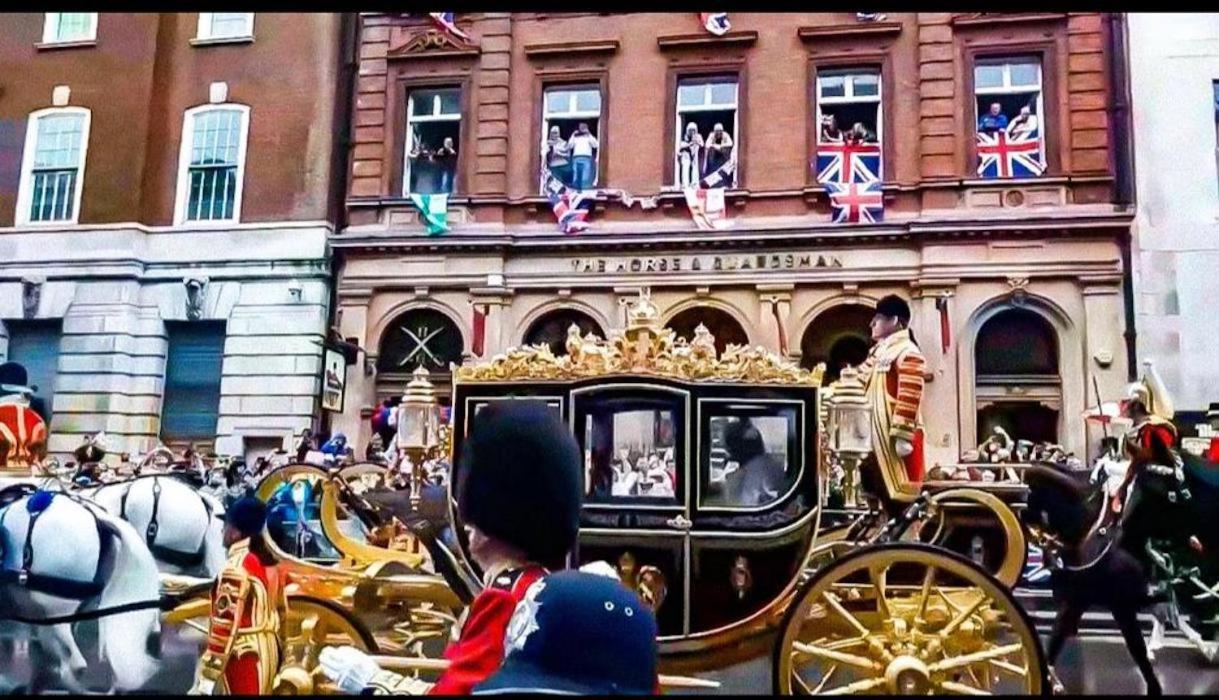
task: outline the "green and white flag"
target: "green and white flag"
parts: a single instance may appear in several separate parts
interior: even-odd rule
[[[411,199],[420,212],[426,224],[428,235],[438,235],[450,230],[447,221],[447,212],[448,194],[410,194]]]

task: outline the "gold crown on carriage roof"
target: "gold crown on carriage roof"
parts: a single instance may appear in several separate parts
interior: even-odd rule
[[[642,289],[637,300],[627,305],[627,324],[625,330],[611,331],[607,340],[590,333],[581,337],[579,328],[573,323],[564,342],[565,354],[556,356],[548,345],[542,343],[511,348],[487,361],[452,368],[456,380],[464,382],[536,380],[569,380],[616,374],[639,374],[686,380],[750,383],[820,385],[825,368],[823,363],[810,371],[763,347],[729,344],[721,355],[716,348],[714,335],[700,323],[691,339],[678,337],[673,330],[662,325],[660,311],[651,301],[650,290]]]

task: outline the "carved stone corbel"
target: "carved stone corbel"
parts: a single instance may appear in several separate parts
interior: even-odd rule
[[[208,277],[187,277],[183,279],[183,283],[186,289],[186,316],[188,320],[199,320],[203,314],[203,305],[206,287],[209,281]]]
[[[31,319],[36,318],[39,309],[41,298],[41,292],[46,279],[39,277],[23,277],[21,281],[22,289],[22,310],[24,319]]]

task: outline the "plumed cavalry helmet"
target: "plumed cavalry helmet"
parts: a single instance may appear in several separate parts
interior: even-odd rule
[[[465,523],[476,526],[483,532],[521,550],[535,562],[554,568],[559,568],[576,541],[583,493],[582,459],[575,438],[565,424],[541,401],[512,399],[490,402],[473,417],[470,433],[462,446],[457,497],[460,517]]]
[[[1167,420],[1171,420],[1175,413],[1172,401],[1167,389],[1151,361],[1144,361],[1145,371],[1141,378],[1127,387],[1127,402],[1139,402],[1149,414]]]

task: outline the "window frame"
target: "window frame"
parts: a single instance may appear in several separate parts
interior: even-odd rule
[[[597,93],[599,99],[599,109],[595,116],[575,110],[557,118],[566,119],[595,118],[598,123],[596,138],[598,142],[597,155],[595,162],[594,187],[598,187],[603,182],[602,177],[605,150],[606,98],[603,80],[599,77],[586,80],[545,81],[541,86],[540,105],[540,128],[538,145],[539,157],[537,169],[539,176],[539,194],[546,196],[545,181],[543,174],[544,158],[541,154],[545,152],[549,129],[549,119],[556,116],[549,113],[547,103],[547,95],[552,91],[570,90],[574,92],[581,89]]]
[[[51,226],[78,225],[80,216],[80,209],[83,202],[83,187],[91,122],[91,109],[79,106],[67,106],[40,109],[30,113],[27,120],[27,128],[22,159],[15,215],[15,226]],[[72,216],[68,219],[41,221],[31,221],[30,211],[33,195],[33,164],[38,134],[37,124],[41,118],[62,114],[74,114],[83,116],[80,152],[73,198]]]
[[[174,211],[174,225],[181,226],[229,225],[241,223],[241,210],[243,199],[245,167],[247,158],[249,127],[251,119],[251,108],[247,105],[229,102],[199,105],[185,110],[182,125]],[[236,180],[232,218],[190,220],[186,218],[189,195],[189,177],[191,153],[194,135],[194,119],[207,111],[235,110],[241,113],[241,126],[239,134]]]
[[[832,105],[837,104],[854,105],[874,102],[877,106],[876,127],[877,142],[880,148],[880,162],[878,176],[880,182],[886,182],[887,149],[885,121],[887,114],[885,107],[885,98],[888,93],[885,87],[886,75],[883,64],[866,63],[862,64],[856,63],[847,64],[828,63],[814,67],[811,85],[813,108],[813,120],[811,124],[811,133],[812,153],[809,154],[810,162],[815,164],[817,146],[820,142],[822,111],[822,105]],[[853,95],[841,97],[823,97],[821,93],[821,79],[834,75],[852,76],[863,74],[875,75],[877,82],[877,93],[874,98],[869,96],[858,97]],[[810,168],[812,183],[817,184],[815,168]]]
[[[399,192],[403,198],[409,198],[412,193],[409,189],[411,169],[410,154],[414,133],[411,127],[413,123],[433,123],[456,122],[460,145],[450,196],[454,197],[460,194],[459,177],[466,140],[463,133],[463,123],[465,119],[465,85],[460,83],[406,85],[404,92],[404,109],[406,110],[401,154],[402,168]],[[435,114],[419,118],[413,112],[413,92],[428,90],[447,90],[458,90],[458,110],[455,115]]]
[[[674,191],[680,190],[677,180],[679,161],[677,145],[681,140],[685,121],[681,115],[697,112],[724,111],[725,107],[704,104],[700,107],[687,107],[684,111],[679,103],[682,82],[696,81],[706,85],[716,84],[717,79],[731,80],[735,88],[733,106],[735,121],[732,135],[733,143],[732,156],[736,161],[732,184],[724,189],[728,191],[742,189],[742,139],[744,126],[742,105],[744,101],[743,71],[740,67],[725,70],[708,67],[706,71],[694,71],[687,68],[678,68],[673,75],[673,86],[671,91],[669,117],[672,121],[669,137],[668,151],[671,157],[667,161],[668,176],[664,187]],[[710,89],[706,99],[710,99]]]
[[[199,12],[195,41],[209,42],[213,41],[217,42],[251,40],[254,36],[254,30],[255,12],[242,13],[246,16],[246,23],[247,33],[239,35],[229,35],[217,36],[213,34],[213,16],[220,13],[206,12]]]
[[[1212,80],[1212,103],[1216,138],[1215,149],[1216,175],[1219,175],[1219,78]],[[1219,176],[1216,180],[1217,189],[1219,189]]]
[[[97,41],[98,13],[73,13],[49,12],[44,14],[44,23],[41,43],[50,45],[71,44]],[[86,14],[90,16],[91,22],[90,30],[87,36],[68,38],[58,38],[58,33],[61,17],[65,14]]]
[[[977,151],[978,95],[975,84],[975,69],[980,64],[999,62],[1017,62],[1025,58],[1039,62],[1041,93],[1039,106],[1043,161],[1046,167],[1039,179],[1061,175],[1060,137],[1069,131],[1069,124],[1061,123],[1058,107],[1066,102],[1065,98],[1059,99],[1059,83],[1056,71],[1046,69],[1057,65],[1058,52],[1054,39],[1043,42],[1027,42],[966,48],[961,79],[967,103],[962,114],[968,114],[972,120],[963,133],[966,176],[966,181],[997,182],[1016,180],[1016,178],[982,178],[977,173],[979,159]]]

